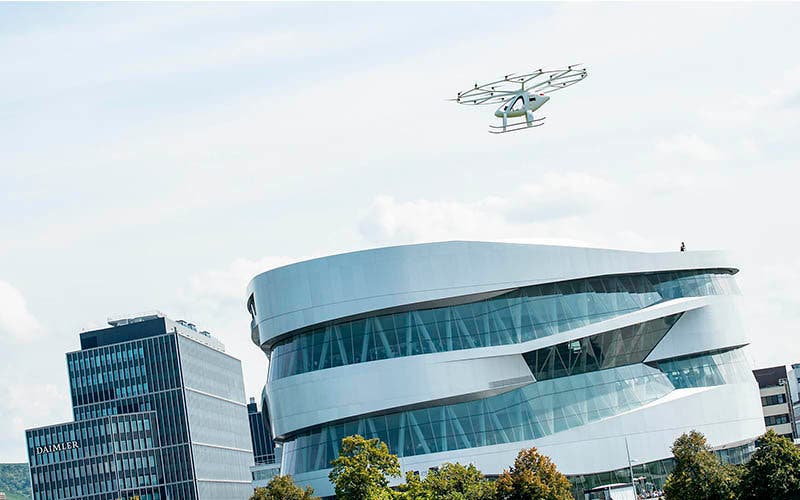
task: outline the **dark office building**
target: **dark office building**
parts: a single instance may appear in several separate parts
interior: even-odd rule
[[[262,408],[260,412],[254,397],[250,399],[248,406],[248,414],[250,421],[250,428],[252,445],[254,452],[255,465],[250,468],[253,488],[265,487],[275,475],[280,474],[281,458],[280,454],[281,450],[272,439],[270,427],[270,421],[265,399],[267,394],[262,393]]]
[[[241,363],[224,352],[224,346],[210,334],[198,331],[194,325],[153,314],[110,321],[112,327],[80,334],[81,350],[66,354],[75,422],[26,431],[34,500],[69,499],[111,500],[120,499],[159,500],[165,499],[218,500],[247,498],[251,490],[249,468],[253,461],[247,426]]]
[[[268,418],[267,414],[259,411],[255,399],[251,397],[247,406],[250,428],[251,440],[253,451],[255,464],[275,463],[275,446],[270,434]]]
[[[155,412],[146,412],[109,416],[36,429],[26,431],[32,449],[30,465],[35,486],[34,498],[98,498],[109,499],[138,497],[144,499],[162,498],[164,487],[164,466],[156,426]]]

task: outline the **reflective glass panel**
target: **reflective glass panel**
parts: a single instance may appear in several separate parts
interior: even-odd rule
[[[587,325],[644,308],[665,300],[684,297],[731,294],[739,293],[732,274],[725,270],[700,270],[599,277],[524,287],[489,299],[464,304],[378,315],[367,318],[327,325],[292,337],[275,345],[270,354],[270,380],[338,366],[413,355],[518,343],[540,338]]]
[[[284,444],[283,474],[294,474],[328,468],[330,461],[337,457],[341,439],[357,433],[368,438],[378,437],[388,445],[391,452],[402,457],[535,439],[580,426],[638,408],[665,396],[677,388],[713,386],[754,380],[749,364],[741,348],[727,352],[713,353],[655,363],[651,366],[642,363],[538,381],[513,391],[480,400],[353,419],[304,431]]]
[[[675,323],[682,314],[677,314],[657,319],[550,346],[522,354],[537,381],[602,370],[642,362]]]
[[[750,364],[743,349],[739,348],[729,350],[712,352],[701,355],[696,355],[658,361],[648,364],[662,371],[669,379],[675,388],[688,388],[714,386],[730,383],[737,383],[754,381],[755,379],[749,368]]]

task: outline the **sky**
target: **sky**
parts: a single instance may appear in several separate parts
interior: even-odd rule
[[[457,239],[513,241],[655,251],[721,249],[735,256],[744,298],[742,318],[751,338],[750,354],[756,366],[800,362],[800,270],[798,204],[800,145],[800,59],[796,49],[800,4],[517,3],[349,4],[212,3],[0,4],[0,462],[25,461],[24,429],[72,419],[64,353],[79,349],[78,332],[104,326],[108,317],[157,309],[213,332],[242,363],[247,394],[258,397],[266,378],[266,357],[250,340],[244,288],[256,273],[306,258],[387,245]],[[588,79],[553,96],[542,111],[545,127],[499,136],[486,133],[494,109],[462,106],[446,100],[473,85],[508,73],[563,66],[585,63]]]

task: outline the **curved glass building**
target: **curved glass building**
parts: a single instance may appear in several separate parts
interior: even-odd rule
[[[740,461],[752,450],[753,439],[765,431],[757,387],[743,349],[747,341],[736,312],[740,294],[734,278],[737,270],[725,255],[717,252],[646,253],[580,248],[475,242],[447,242],[375,249],[316,259],[264,272],[251,280],[247,305],[252,318],[252,339],[270,358],[266,398],[273,434],[283,444],[282,472],[314,487],[319,495],[333,494],[326,477],[343,437],[353,434],[381,438],[401,459],[403,470],[425,471],[444,462],[470,462],[490,476],[508,468],[521,448],[535,446],[555,460],[561,471],[571,476],[576,491],[603,483],[628,481],[630,464],[656,486],[669,471],[672,441],[685,430],[701,430],[725,460]]]

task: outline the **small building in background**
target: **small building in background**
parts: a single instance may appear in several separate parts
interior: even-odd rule
[[[788,379],[790,391],[791,401],[793,409],[795,421],[795,430],[800,429],[800,422],[797,421],[800,419],[800,363],[791,364],[791,369],[788,373]],[[800,439],[796,439],[796,443],[800,444]]]
[[[273,477],[280,474],[280,449],[275,443],[271,436],[269,415],[263,402],[264,393],[262,395],[262,409],[259,410],[255,398],[251,397],[247,406],[255,465],[250,468],[253,489],[266,486]]]
[[[584,496],[585,500],[637,500],[637,495],[632,484],[624,483],[616,483],[618,484],[605,485],[599,486],[585,491]]]
[[[251,438],[254,456],[254,462],[258,464],[275,462],[275,445],[270,435],[268,420],[268,416],[259,411],[255,398],[251,397],[247,406]]]
[[[789,378],[785,365],[754,370],[753,372],[758,384],[760,392],[762,409],[767,430],[772,430],[778,434],[793,440],[797,437],[797,431]]]

